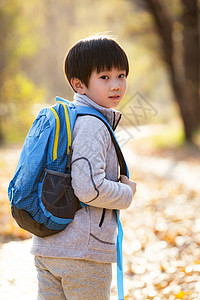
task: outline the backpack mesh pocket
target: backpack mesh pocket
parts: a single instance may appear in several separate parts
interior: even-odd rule
[[[45,169],[45,175],[42,186],[42,194],[41,199],[47,211],[51,212],[55,216],[60,218],[73,219],[75,214],[81,207],[80,203],[77,197],[75,196],[74,191],[71,185],[71,175],[69,174],[54,171]]]

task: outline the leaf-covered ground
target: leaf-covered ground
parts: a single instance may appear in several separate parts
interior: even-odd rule
[[[122,212],[121,216],[124,232],[124,239],[123,248],[124,258],[125,300],[141,300],[152,299],[156,300],[167,299],[171,300],[178,299],[200,299],[200,186],[192,183],[200,179],[200,159],[199,150],[188,147],[180,149],[157,150],[147,146],[145,151],[143,145],[133,142],[123,149],[131,167],[131,175],[137,183],[137,193],[131,206],[128,210]],[[2,300],[13,299],[35,299],[36,287],[36,276],[31,255],[28,253],[31,240],[17,242],[16,239],[25,239],[30,236],[16,226],[9,214],[10,210],[7,197],[7,185],[13,173],[19,154],[19,149],[6,149],[0,151],[0,231],[2,245],[0,249],[0,267],[1,271],[0,292]],[[117,300],[116,285],[116,269],[114,264],[113,271],[114,275],[111,300]],[[16,240],[8,243],[4,243],[10,240]],[[166,166],[162,164],[164,159]],[[166,167],[166,172],[162,171]]]

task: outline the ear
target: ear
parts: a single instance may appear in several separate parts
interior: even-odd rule
[[[71,80],[71,84],[75,91],[82,95],[85,94],[87,88],[86,87],[81,81],[80,79],[76,78],[72,78]]]

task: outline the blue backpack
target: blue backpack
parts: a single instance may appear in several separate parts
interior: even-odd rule
[[[9,185],[8,192],[12,214],[19,226],[39,237],[45,237],[57,233],[66,228],[68,224],[72,221],[77,210],[87,205],[78,200],[73,191],[71,184],[71,148],[73,137],[73,129],[77,116],[91,115],[100,119],[108,129],[113,143],[115,147],[120,167],[120,173],[129,177],[127,166],[115,136],[112,128],[105,117],[98,111],[90,107],[79,106],[75,106],[70,102],[56,96],[57,103],[53,106],[42,109],[32,126],[25,140],[18,164],[13,178]],[[117,211],[116,210],[118,227],[117,252],[117,263],[118,293],[119,299],[124,299],[123,292],[122,248],[122,242],[123,232]]]

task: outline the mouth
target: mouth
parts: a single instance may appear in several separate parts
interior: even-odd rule
[[[120,99],[120,95],[113,95],[108,97],[110,98],[109,99],[115,100],[119,100]]]

